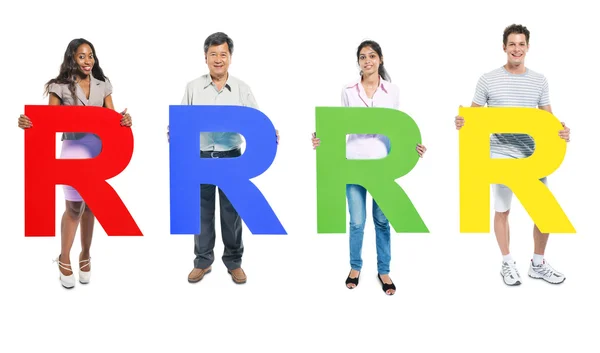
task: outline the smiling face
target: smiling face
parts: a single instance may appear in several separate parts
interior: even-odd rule
[[[210,72],[210,76],[220,78],[227,74],[229,66],[231,60],[231,56],[229,48],[227,43],[222,43],[224,44],[218,45],[210,46],[207,51],[205,55],[205,60]]]
[[[369,75],[378,73],[379,67],[381,63],[381,59],[375,50],[373,50],[370,46],[366,46],[360,50],[359,54],[358,59],[359,66],[364,75]]]
[[[512,66],[519,66],[524,64],[525,57],[528,51],[529,47],[525,34],[519,34],[513,33],[508,36],[507,41],[503,48],[507,56],[508,63]]]
[[[74,56],[74,59],[77,65],[79,73],[84,77],[90,76],[93,67],[95,63],[95,60],[93,52],[91,48],[88,44],[81,44],[77,49]]]

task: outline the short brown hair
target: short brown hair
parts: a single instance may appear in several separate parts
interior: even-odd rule
[[[524,34],[526,38],[526,44],[529,44],[530,32],[525,26],[514,24],[511,25],[505,28],[503,36],[503,43],[506,47],[507,43],[508,37],[511,34]]]

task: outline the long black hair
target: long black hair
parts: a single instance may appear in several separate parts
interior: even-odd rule
[[[86,44],[90,46],[95,62],[92,71],[93,77],[101,81],[105,81],[108,79],[104,74],[100,66],[99,60],[94,47],[92,43],[82,38],[74,39],[69,43],[65,52],[63,61],[60,67],[60,71],[58,76],[48,81],[45,85],[45,95],[49,94],[49,86],[54,83],[63,84],[68,84],[69,90],[74,98],[75,97],[77,78],[79,71],[79,66],[76,61],[75,57],[77,50],[82,44]],[[75,98],[74,102],[78,102]]]
[[[364,47],[369,47],[375,51],[378,55],[380,59],[383,57],[382,51],[380,46],[377,42],[370,40],[365,40],[358,46],[357,53],[357,63],[360,57],[360,52]],[[385,81],[391,82],[391,79],[384,66],[383,60],[381,62],[378,69],[378,73]],[[362,71],[361,74],[362,76]]]

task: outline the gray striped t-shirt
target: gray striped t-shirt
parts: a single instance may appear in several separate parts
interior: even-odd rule
[[[522,74],[511,74],[503,66],[483,75],[478,82],[473,100],[477,105],[492,107],[528,107],[535,108],[550,105],[548,81],[543,75],[528,69]],[[493,134],[490,139],[491,152],[513,158],[522,158],[531,156],[535,148],[534,140],[528,134]]]

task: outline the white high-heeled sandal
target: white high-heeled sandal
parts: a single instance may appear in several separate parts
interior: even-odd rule
[[[60,256],[52,262],[57,262],[59,266],[59,268],[72,272],[71,275],[66,276],[59,269],[60,276],[59,278],[61,283],[64,288],[70,289],[74,287],[75,285],[75,277],[72,270],[71,266],[72,265],[63,263],[59,260]]]
[[[84,284],[88,284],[90,282],[91,274],[91,270],[89,271],[83,271],[83,267],[84,268],[90,265],[90,263],[91,257],[85,260],[81,260],[79,263],[79,279],[80,283]],[[83,266],[82,263],[86,263]]]

